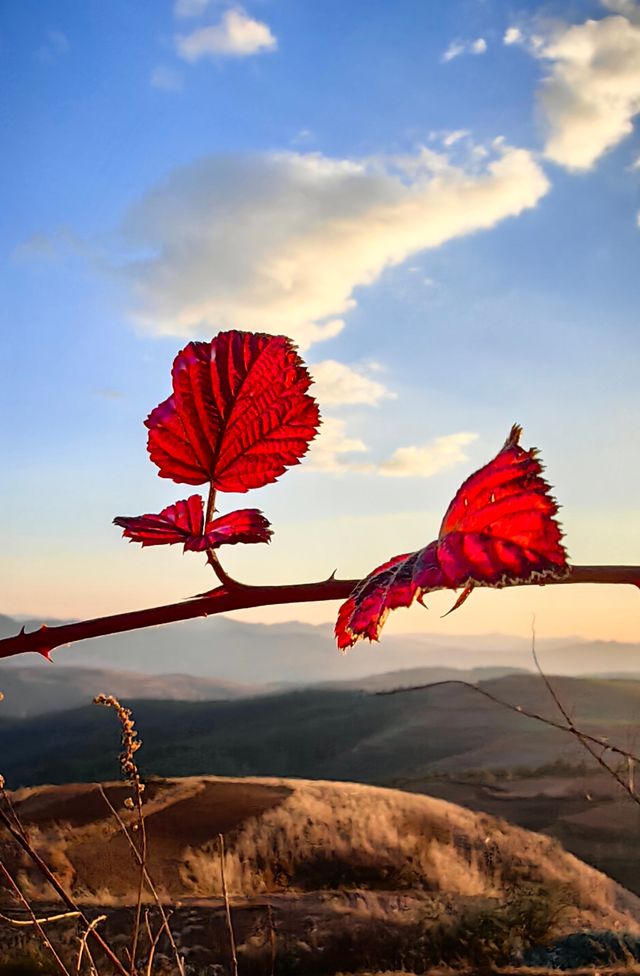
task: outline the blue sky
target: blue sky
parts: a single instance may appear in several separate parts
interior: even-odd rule
[[[210,0],[15,1],[0,13],[0,61],[4,142],[2,157],[3,349],[3,612],[63,616],[93,615],[182,598],[209,585],[202,557],[127,547],[110,519],[156,510],[189,493],[158,478],[146,455],[143,417],[168,394],[171,359],[188,340],[231,327],[288,333],[300,344],[314,374],[326,424],[307,461],[276,484],[227,505],[260,505],[275,525],[273,544],[224,556],[231,570],[253,582],[320,578],[337,567],[341,575],[362,575],[391,554],[420,547],[435,536],[447,503],[464,477],[495,454],[514,420],[525,426],[524,443],[539,445],[559,501],[573,562],[638,563],[640,551],[638,428],[638,298],[640,142],[633,124],[640,109],[640,7],[631,0],[561,3],[255,0],[242,6]],[[454,618],[403,610],[388,626],[401,630],[526,632],[535,610],[540,632],[639,640],[637,594],[620,588],[557,587],[476,594]],[[334,606],[247,611],[246,619],[332,619]]]

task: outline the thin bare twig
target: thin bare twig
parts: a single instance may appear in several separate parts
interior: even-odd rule
[[[105,921],[108,917],[105,915],[100,915],[91,921],[89,925],[84,931],[81,936],[76,966],[76,975],[80,974],[82,962],[85,952],[89,958],[91,971],[95,973],[95,966],[88,947],[87,942],[90,932],[94,930],[100,922]]]
[[[532,652],[536,667],[549,693],[565,721],[566,725],[507,701],[470,682],[459,679],[450,679],[402,688],[398,688],[376,692],[377,696],[393,695],[408,692],[428,690],[449,685],[463,686],[481,695],[492,702],[519,714],[575,737],[595,760],[621,787],[636,804],[640,805],[640,797],[634,792],[632,780],[628,783],[621,777],[619,773],[602,758],[602,754],[608,751],[626,758],[630,762],[640,762],[640,757],[605,740],[591,735],[577,728],[541,667],[535,649],[535,624],[532,624]],[[595,747],[601,748],[602,753],[598,753]]]
[[[275,968],[277,949],[277,941],[272,907],[270,898],[267,898],[267,915],[269,928],[269,932],[271,956],[271,961],[270,976],[275,976]]]
[[[36,918],[25,920],[13,919],[0,912],[0,920],[1,920],[15,927],[28,927],[36,925],[41,925],[80,917],[80,911],[61,913],[51,916]]]
[[[332,576],[325,580],[311,583],[270,586],[257,586],[233,583],[219,587],[204,595],[176,603],[50,627],[44,626],[32,633],[21,632],[14,636],[0,640],[0,658],[13,656],[21,653],[36,652],[47,656],[55,648],[81,640],[119,633],[252,607],[346,599],[360,581],[356,579],[346,580],[337,579]],[[582,583],[605,584],[628,584],[640,586],[640,566],[573,566],[563,579],[550,579],[543,585],[560,585]],[[513,585],[541,585],[532,581]]]
[[[161,923],[155,935],[152,934],[148,918],[148,910],[145,914],[145,920],[150,946],[146,970],[146,976],[152,976],[153,961],[158,943],[164,929],[164,923]]]
[[[560,731],[575,734],[570,726],[557,722],[552,719],[514,704],[495,695],[484,688],[462,679],[448,679],[440,681],[374,692],[375,696],[385,696],[403,693],[435,689],[440,687],[456,685],[464,687],[477,693],[495,704],[508,709],[520,715],[545,724]],[[611,752],[634,761],[640,762],[640,757],[603,739],[584,732],[580,732],[583,738],[606,751]]]
[[[537,655],[535,643],[536,634],[535,629],[535,616],[532,622],[532,655],[537,670],[545,685],[548,692],[559,712],[566,722],[566,730],[572,734],[592,757],[621,787],[633,801],[640,806],[640,798],[635,792],[631,782],[626,782],[622,776],[603,758],[602,754],[598,753],[592,744],[592,737],[588,736],[577,727],[541,666]]]
[[[224,862],[225,862],[225,852],[224,835],[220,832],[218,835],[221,875],[226,917],[228,934],[229,938],[232,969],[232,976],[238,976],[238,963],[237,959],[235,938],[232,921],[228,891],[226,883],[226,878]]]

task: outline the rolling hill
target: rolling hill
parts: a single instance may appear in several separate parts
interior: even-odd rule
[[[378,695],[356,690],[310,688],[248,699],[215,702],[131,701],[145,746],[140,755],[144,772],[161,775],[276,775],[340,779],[382,784],[426,773],[461,774],[468,770],[535,769],[561,758],[567,763],[583,762],[584,752],[575,740],[536,721],[497,706],[468,688],[453,684],[399,695]],[[112,717],[100,708],[88,707],[21,720],[0,721],[0,752],[4,774],[13,785],[109,778],[116,774],[117,731]],[[561,697],[587,732],[627,743],[633,740],[640,709],[640,681],[557,678],[554,683]],[[482,687],[511,703],[555,718],[554,707],[539,677],[531,675],[510,675],[481,683]]]
[[[595,764],[585,763],[585,754],[576,739],[493,704],[465,686],[445,685],[430,690],[381,696],[360,691],[314,688],[242,700],[210,702],[145,701],[131,702],[144,745],[138,756],[144,775],[262,775],[357,781],[433,794],[560,838],[567,848],[640,894],[640,883],[636,866],[640,855],[640,812],[608,778],[593,781]],[[117,778],[119,729],[112,714],[94,706],[22,720],[0,719],[0,769],[10,786]],[[563,678],[553,682],[581,728],[633,748],[640,711],[640,681]],[[554,717],[553,706],[540,679],[532,675],[511,675],[483,682],[481,687],[514,704]]]
[[[356,784],[282,779],[196,777],[149,782],[145,802],[150,874],[169,901],[219,898],[222,893],[217,844],[218,832],[226,834],[225,872],[229,892],[238,899],[281,893],[302,898],[304,893],[358,888],[375,892],[405,892],[409,901],[435,895],[453,901],[472,898],[504,898],[508,889],[521,884],[562,885],[571,895],[572,911],[565,921],[566,927],[609,928],[640,932],[640,899],[563,850],[557,842],[438,799]],[[59,879],[85,904],[101,904],[107,891],[113,904],[135,904],[138,879],[130,859],[127,842],[96,784],[28,788],[10,796],[18,817],[36,839],[39,852],[55,865]],[[23,872],[34,898],[42,884],[36,872],[14,851],[11,869]],[[110,802],[120,809],[131,788],[121,783],[107,783],[104,788]]]
[[[271,690],[266,687],[205,678],[182,674],[153,675],[134,672],[69,666],[64,668],[16,667],[0,669],[0,690],[4,695],[0,711],[2,718],[25,718],[37,715],[63,711],[89,704],[97,694],[107,689],[108,693],[124,698],[190,701],[226,700],[250,697]]]

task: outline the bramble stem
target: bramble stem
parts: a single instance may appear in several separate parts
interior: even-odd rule
[[[241,584],[228,575],[222,566],[218,556],[214,549],[210,548],[207,551],[207,561],[210,566],[222,585],[230,589],[235,587],[241,588],[243,584]],[[205,526],[214,519],[215,510],[216,490],[212,481],[210,484],[205,516]]]
[[[28,652],[37,652],[47,657],[54,648],[78,641],[242,609],[264,606],[342,600],[346,599],[360,580],[342,580],[331,577],[319,582],[270,586],[257,586],[242,584],[223,585],[201,596],[171,604],[49,627],[43,625],[39,630],[29,633],[22,631],[18,635],[0,640],[0,659]],[[586,583],[599,584],[628,584],[640,587],[640,566],[573,566],[566,577],[558,579],[551,578],[544,584],[532,583],[518,583],[513,585],[552,585]]]

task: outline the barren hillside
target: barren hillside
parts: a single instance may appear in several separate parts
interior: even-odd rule
[[[453,901],[478,897],[502,898],[511,887],[531,883],[547,888],[562,885],[574,907],[567,925],[640,931],[640,899],[563,850],[558,842],[442,800],[380,788],[352,784],[284,779],[196,777],[150,782],[145,801],[151,873],[168,899],[185,901],[215,898],[222,893],[216,835],[222,831],[226,838],[226,875],[232,894],[241,900],[271,893],[306,892],[351,889],[398,893],[400,897],[435,896]],[[86,903],[130,904],[134,899],[137,880],[125,840],[96,784],[25,788],[12,794],[15,808],[42,852],[55,866],[57,874]],[[129,791],[125,784],[105,784],[106,795],[125,817],[123,802]],[[26,864],[17,865],[34,896],[47,897],[35,875]]]

